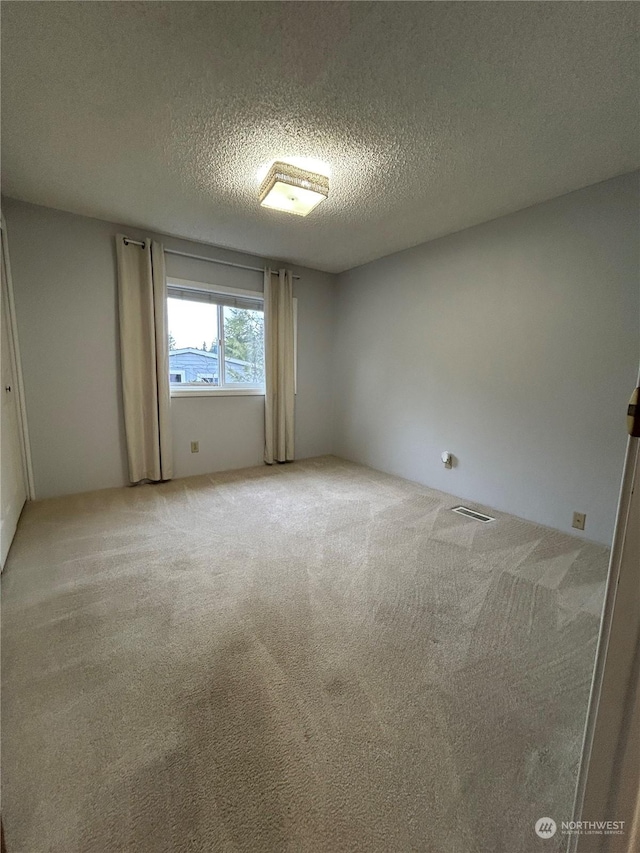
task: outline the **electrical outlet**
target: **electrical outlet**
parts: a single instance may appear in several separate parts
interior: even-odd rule
[[[191,452],[194,453],[198,453],[199,451],[199,442],[197,441],[192,441],[191,444]]]
[[[586,521],[586,514],[577,512],[574,512],[573,515],[572,527],[579,530],[584,530]]]

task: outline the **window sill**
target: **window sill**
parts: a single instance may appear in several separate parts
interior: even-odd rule
[[[254,388],[188,388],[178,389],[171,388],[170,394],[172,398],[205,397],[244,396],[264,396],[265,392],[264,389]]]

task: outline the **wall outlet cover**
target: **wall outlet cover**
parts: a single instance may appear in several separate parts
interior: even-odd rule
[[[585,513],[574,512],[573,514],[572,527],[576,529],[583,530],[585,529],[586,517]]]
[[[194,453],[198,453],[199,451],[199,442],[197,441],[192,441],[191,444],[191,452]]]

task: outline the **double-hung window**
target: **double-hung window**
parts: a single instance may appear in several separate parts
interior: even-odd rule
[[[220,292],[169,281],[168,292],[169,376],[173,396],[204,393],[264,393],[264,307],[262,294]]]

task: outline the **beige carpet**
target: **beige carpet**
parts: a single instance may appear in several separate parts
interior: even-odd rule
[[[506,515],[488,526],[451,514],[452,497],[330,457],[297,463],[44,501],[26,508],[3,580],[3,812],[8,853],[86,853],[190,851],[445,853],[527,853],[560,849],[559,840],[539,840],[532,829],[537,817],[569,818],[607,565],[607,550]]]

